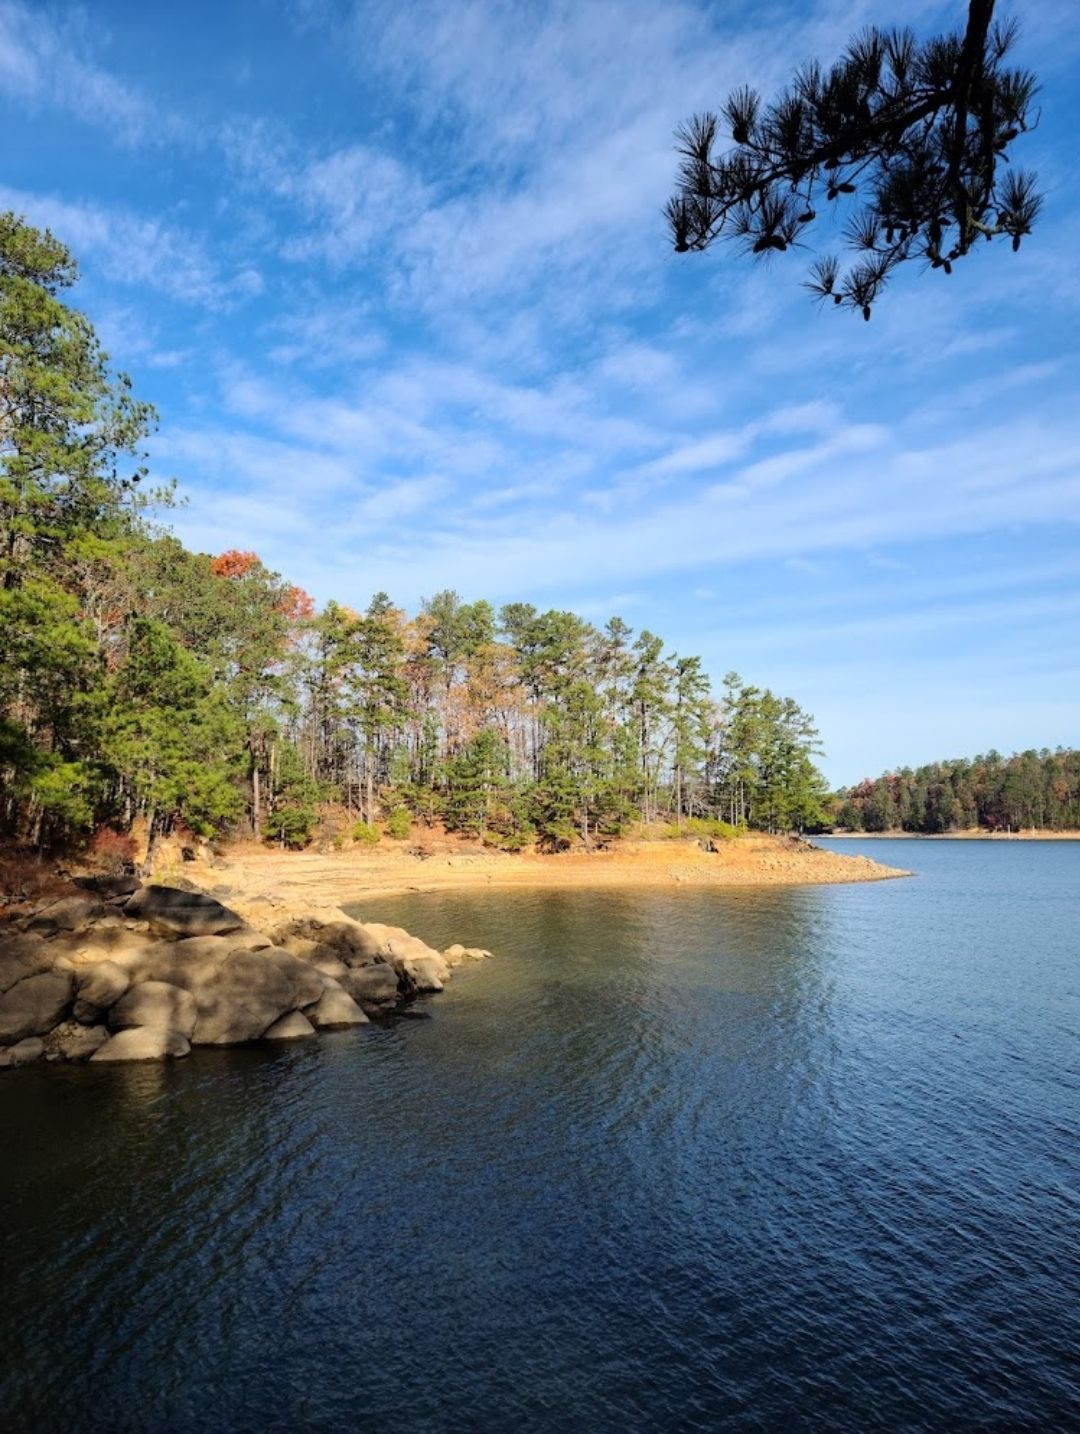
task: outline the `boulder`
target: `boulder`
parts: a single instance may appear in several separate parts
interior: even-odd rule
[[[270,1040],[291,1040],[315,1035],[315,1028],[301,1011],[292,1011],[282,1016],[264,1032],[263,1039]]]
[[[213,898],[195,890],[189,891],[157,885],[144,886],[127,900],[124,909],[129,917],[148,920],[152,930],[187,937],[220,935],[239,930],[245,926],[243,918]]]
[[[43,1034],[57,1024],[64,1014],[71,1000],[74,984],[73,971],[55,969],[28,976],[14,984],[0,996],[0,1045],[10,1045],[29,1037]]]
[[[442,991],[444,982],[450,977],[450,965],[441,954],[402,928],[369,922],[364,928],[370,937],[379,943],[380,948],[397,973],[401,987],[407,992]]]
[[[11,1068],[26,1065],[40,1060],[45,1055],[45,1044],[39,1037],[31,1037],[19,1041],[15,1044],[4,1049],[0,1050],[0,1068]]]
[[[397,973],[388,963],[380,962],[350,970],[338,979],[339,985],[368,1014],[395,1006],[400,996]]]
[[[490,958],[492,953],[484,948],[466,947],[456,942],[441,953],[444,959],[452,969],[468,961],[477,961]]]
[[[116,1062],[157,1060],[186,1056],[190,1050],[189,1040],[178,1032],[155,1027],[143,1026],[123,1030],[114,1035],[90,1056],[91,1062]]]
[[[114,1005],[126,992],[130,983],[129,973],[114,961],[105,960],[95,964],[78,968],[75,979],[75,1000],[73,1011],[74,1019],[87,1025],[93,1025],[103,1011]]]
[[[189,991],[196,1001],[196,1022],[192,1039],[195,1044],[238,1044],[259,1038],[282,1014],[314,1004],[323,994],[326,978],[302,960],[278,948],[251,949],[249,934],[243,932],[239,943],[232,937],[207,937],[149,946],[125,962],[134,989],[145,982],[163,982]]]
[[[45,1048],[50,1057],[54,1054],[60,1058],[69,1061],[87,1061],[109,1038],[109,1032],[104,1025],[83,1025],[75,1021],[65,1021],[53,1029],[45,1038]]]
[[[416,991],[437,991],[443,989],[443,982],[450,976],[450,966],[441,954],[402,928],[376,923],[367,923],[364,928],[368,935],[378,943],[385,958],[389,960],[397,972],[404,989]]]
[[[443,991],[444,982],[449,976],[449,968],[439,953],[395,958],[394,967],[398,974],[399,983],[405,991],[418,993]]]
[[[131,987],[111,1008],[108,1020],[109,1026],[114,1030],[144,1027],[176,1032],[190,1040],[195,1028],[197,1013],[195,997],[190,991],[169,983],[158,981],[147,981]]]
[[[368,1017],[354,999],[336,981],[328,981],[326,988],[317,1002],[305,1010],[305,1014],[317,1029],[329,1029],[367,1023]]]
[[[0,939],[0,993],[5,992],[26,977],[51,970],[56,959],[57,951],[40,933],[18,933]]]
[[[324,975],[333,980],[337,980],[348,972],[349,966],[331,953],[328,947],[318,946],[310,955],[304,956],[299,951],[295,953]]]
[[[75,894],[41,905],[30,923],[30,929],[77,931],[84,929],[107,914],[108,908],[97,896],[90,894]]]
[[[309,942],[320,948],[322,955],[337,959],[350,968],[366,965],[379,959],[385,953],[379,940],[360,923],[335,910],[332,915],[325,917],[309,916],[293,920],[278,928],[274,935],[275,943],[291,947],[299,941]]]
[[[329,944],[323,944],[307,938],[289,934],[285,934],[277,943],[285,950],[303,960],[331,978],[336,979],[349,969]]]
[[[263,951],[235,950],[227,957],[213,980],[193,989],[199,1011],[193,1040],[198,1044],[228,1044],[257,1039],[283,1014],[315,1003],[322,995],[325,979],[307,964],[279,949],[271,948]]]
[[[139,890],[142,883],[138,878],[128,875],[94,875],[74,878],[74,884],[87,891],[92,892],[106,901],[120,900],[129,897]]]

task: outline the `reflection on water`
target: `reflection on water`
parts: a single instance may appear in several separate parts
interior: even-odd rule
[[[458,938],[498,952],[429,1003],[432,1021],[395,1021],[284,1048],[201,1051],[172,1066],[23,1069],[0,1080],[0,1112],[11,1158],[0,1169],[3,1265],[1,1408],[13,1429],[673,1429],[1066,1428],[1080,1413],[1069,1357],[1079,1335],[1076,1254],[1079,844],[1066,850],[905,848],[901,864],[923,867],[917,880],[866,887],[719,892],[512,892],[386,900],[365,914],[404,923],[439,945]]]

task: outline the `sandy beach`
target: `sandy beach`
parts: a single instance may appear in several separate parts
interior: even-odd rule
[[[376,848],[355,848],[325,853],[275,851],[253,845],[230,848],[224,860],[185,862],[181,872],[206,890],[224,887],[232,904],[267,898],[293,907],[308,902],[352,902],[368,897],[454,889],[528,887],[706,887],[826,884],[882,880],[911,874],[862,857],[822,850],[807,842],[757,835],[724,844],[711,853],[693,841],[624,842],[612,850],[551,855],[507,854],[441,842],[422,858],[401,845],[384,842]]]

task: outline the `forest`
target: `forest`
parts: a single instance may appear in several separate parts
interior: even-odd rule
[[[913,769],[905,768],[836,792],[831,803],[833,823],[843,830],[873,832],[899,830],[928,834],[979,828],[991,831],[1017,831],[1023,829],[1080,830],[1080,750],[1043,750],[1003,757],[995,751],[974,758],[943,761]]]
[[[0,835],[9,842],[54,851],[88,841],[106,847],[142,821],[152,844],[162,832],[255,836],[293,848],[320,840],[407,839],[415,823],[435,824],[507,849],[602,843],[639,823],[658,830],[728,833],[749,827],[775,832],[817,827],[824,818],[825,784],[812,759],[821,751],[812,719],[795,702],[728,675],[716,695],[698,657],[678,655],[648,629],[635,633],[617,616],[599,628],[569,612],[434,594],[411,616],[379,592],[361,612],[333,601],[322,607],[248,551],[195,554],[153,519],[170,501],[170,491],[146,491],[143,447],[157,416],[110,367],[88,319],[62,298],[77,278],[76,263],[60,241],[9,213],[0,218]]]

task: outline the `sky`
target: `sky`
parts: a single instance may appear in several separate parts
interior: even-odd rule
[[[661,215],[675,175],[674,128],[742,83],[777,89],[806,58],[832,59],[860,25],[904,20],[926,35],[962,25],[965,3],[703,3],[699,0],[190,0],[166,7],[139,0],[0,0],[0,204],[53,229],[81,261],[74,302],[91,317],[114,362],[161,414],[150,448],[154,477],[177,480],[185,504],[166,518],[186,543],[203,551],[250,550],[317,598],[362,607],[380,589],[411,610],[435,592],[572,609],[600,625],[615,613],[707,666],[794,697],[818,719],[833,784],[936,758],[1080,743],[1080,389],[1077,382],[1080,220],[1074,137],[1080,122],[1080,9],[1070,0],[1025,3],[1018,58],[1042,81],[1040,125],[1016,147],[1016,161],[1040,171],[1046,211],[1018,254],[995,242],[942,275],[906,266],[868,322],[817,307],[800,286],[811,256],[673,255]]]

